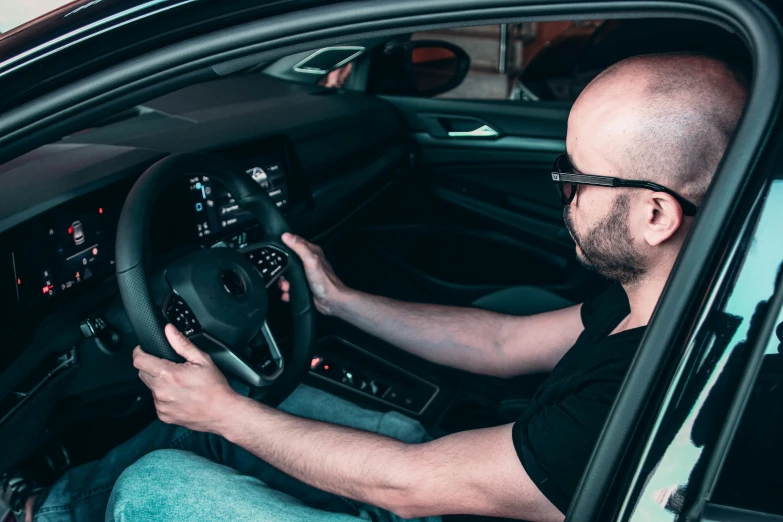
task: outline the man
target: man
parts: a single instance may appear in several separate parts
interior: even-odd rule
[[[636,57],[612,66],[585,88],[568,117],[567,155],[558,158],[554,175],[566,205],[564,217],[582,263],[618,282],[593,300],[566,309],[525,317],[513,317],[480,310],[404,303],[351,290],[340,282],[318,247],[289,234],[282,239],[302,258],[318,310],[345,320],[386,341],[433,362],[478,373],[504,377],[535,372],[552,372],[515,424],[451,434],[430,442],[417,424],[402,416],[371,412],[302,386],[277,410],[257,403],[235,392],[208,357],[169,325],[165,331],[174,349],[187,360],[182,365],[162,360],[136,349],[133,363],[152,392],[161,421],[99,461],[72,470],[48,492],[27,505],[37,504],[37,520],[77,520],[102,513],[109,498],[106,520],[319,520],[328,521],[422,519],[452,513],[472,513],[537,521],[562,520],[614,399],[709,184],[742,111],[746,90],[725,64],[700,55],[673,54]],[[620,178],[626,187],[607,187],[589,175]],[[654,182],[641,188],[632,181]],[[290,285],[283,280],[284,300]]]

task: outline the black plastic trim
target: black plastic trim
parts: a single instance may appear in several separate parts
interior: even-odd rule
[[[783,516],[776,515],[754,511],[745,510],[717,504],[707,504],[704,509],[701,519],[704,522],[783,522]]]
[[[441,139],[435,138],[427,133],[417,133],[413,134],[414,140],[421,146],[431,146],[462,149],[467,148],[498,150],[523,151],[542,151],[555,153],[559,153],[565,150],[565,140],[550,139],[533,137],[505,136],[492,141],[484,140],[476,140],[457,138],[449,138]]]

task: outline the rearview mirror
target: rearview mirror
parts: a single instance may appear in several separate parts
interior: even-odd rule
[[[376,52],[372,59],[367,91],[376,94],[399,95],[406,96],[429,97],[449,91],[461,84],[468,72],[470,65],[470,58],[461,48],[448,42],[431,40],[417,40],[387,46]]]

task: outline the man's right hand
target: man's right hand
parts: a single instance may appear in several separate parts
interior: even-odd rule
[[[336,312],[336,308],[344,297],[348,289],[339,279],[326,259],[321,248],[296,235],[285,233],[282,237],[283,242],[300,257],[304,266],[307,279],[311,289],[316,307],[323,314],[332,315]],[[278,281],[278,285],[283,293],[282,300],[286,302],[290,301],[290,283],[282,276]]]

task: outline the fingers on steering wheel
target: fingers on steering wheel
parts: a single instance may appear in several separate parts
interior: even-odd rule
[[[289,233],[283,234],[284,242],[302,258],[305,259],[309,255],[322,258],[323,256],[323,251],[321,247],[308,241],[302,237]]]
[[[313,252],[319,257],[323,257],[324,254],[322,248],[318,245],[313,243],[307,242],[307,245],[310,249]]]
[[[208,356],[200,350],[172,324],[167,324],[165,327],[165,333],[168,340],[173,349],[188,362],[203,363]]]
[[[290,290],[291,286],[290,282],[285,279],[282,275],[277,282],[278,287],[281,292],[281,300],[284,302],[290,302]]]

